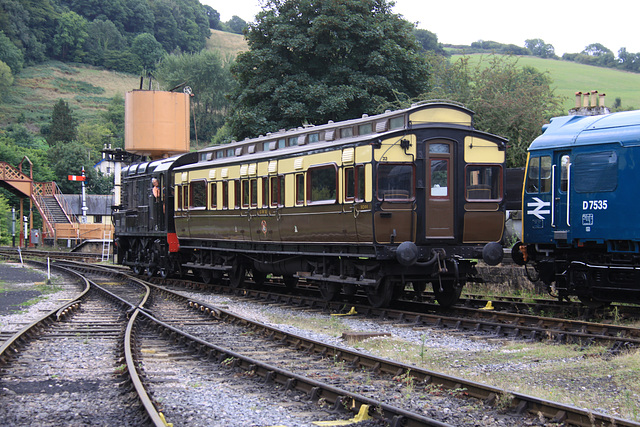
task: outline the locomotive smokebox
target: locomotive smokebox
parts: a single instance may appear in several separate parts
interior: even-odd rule
[[[189,119],[190,103],[188,94],[176,92],[135,90],[125,94],[125,151],[157,159],[183,153],[189,152],[189,131],[190,123]]]

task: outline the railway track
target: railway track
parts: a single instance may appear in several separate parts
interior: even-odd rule
[[[612,352],[640,346],[640,329],[632,326],[608,324],[530,314],[533,310],[513,311],[508,308],[514,304],[508,301],[506,305],[495,304],[493,310],[486,310],[478,304],[474,307],[456,306],[444,308],[434,302],[403,299],[386,308],[374,308],[369,305],[365,298],[357,295],[348,299],[328,302],[322,299],[317,291],[306,287],[303,292],[278,285],[264,285],[258,289],[235,289],[223,283],[206,285],[196,282],[173,279],[162,279],[154,277],[150,279],[155,283],[195,289],[206,289],[210,291],[244,296],[251,299],[274,304],[289,304],[293,306],[327,310],[331,312],[343,313],[353,308],[359,313],[376,319],[382,318],[416,328],[438,328],[487,337],[547,341],[563,343],[576,343],[582,345],[600,344],[610,346]]]
[[[204,333],[200,321],[189,322],[187,334],[192,335],[197,343],[194,348],[201,355],[219,361],[225,361],[245,370],[245,376],[264,376],[268,380],[279,382],[287,387],[292,387],[300,382],[301,378],[275,379],[280,378],[279,367],[261,367],[264,362],[231,349],[222,349],[221,343],[228,345],[233,337],[233,345],[244,349],[257,347],[265,354],[270,366],[277,352],[269,347],[275,342],[288,345],[289,350],[302,349],[306,352],[331,361],[330,364],[343,364],[358,372],[373,373],[393,382],[404,381],[409,377],[412,384],[431,387],[440,387],[450,390],[464,390],[465,394],[486,404],[503,401],[504,391],[477,383],[428,371],[412,366],[408,366],[346,350],[298,336],[294,336],[235,315],[222,309],[187,298],[187,304],[205,318],[210,318],[220,323],[221,319],[235,327],[242,325],[245,332],[233,329],[225,333],[216,332],[209,336],[206,325]],[[637,425],[632,422],[620,419],[613,419],[607,415],[598,414],[516,393],[509,393],[509,402],[507,406],[518,414],[529,413],[556,422],[563,422],[569,425],[591,425],[595,422],[599,425]],[[168,336],[180,334],[177,328],[166,321],[167,325],[157,326]],[[333,365],[320,368],[316,365],[311,370],[299,375],[307,379],[311,372],[330,372]],[[395,422],[402,419],[405,424],[407,414],[397,413],[385,417],[388,421]],[[331,393],[322,391],[321,396],[335,408],[336,403],[330,400]],[[338,397],[347,395],[348,390],[341,389],[340,393],[336,393],[336,402],[345,402]],[[302,390],[312,396],[314,387],[304,384]],[[354,383],[365,384],[372,379],[361,378]],[[250,337],[244,344],[235,340],[243,337]],[[267,338],[267,342],[258,341],[259,334]],[[153,306],[157,310],[158,299],[152,298]],[[176,316],[177,322],[185,322],[184,318]],[[178,299],[183,297],[173,295],[168,299]],[[427,421],[421,420],[414,425],[422,425]],[[296,365],[305,366],[306,362],[296,362]],[[151,314],[154,310],[145,311],[145,315]],[[210,342],[221,338],[220,342]],[[176,315],[171,314],[169,320]],[[347,377],[342,373],[339,377]],[[424,402],[418,406],[424,407]],[[364,405],[360,403],[356,407]]]

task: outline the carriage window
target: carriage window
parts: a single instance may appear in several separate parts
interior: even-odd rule
[[[241,198],[241,189],[240,180],[235,180],[233,181],[234,187],[234,198],[235,200],[234,205],[236,209],[240,208]]]
[[[304,202],[305,195],[304,180],[304,175],[302,174],[297,174],[295,177],[296,205],[302,205]]]
[[[541,156],[539,157],[531,157],[529,164],[525,187],[527,193],[545,193],[551,191],[551,160],[550,156]]]
[[[182,186],[176,186],[177,188],[177,208],[178,210],[182,210],[183,208],[183,197]]]
[[[192,181],[189,185],[190,198],[189,196],[190,203],[189,206],[191,208],[205,208],[207,205],[207,200],[206,181],[202,180],[197,181]]]
[[[182,206],[181,204],[182,209],[186,209],[189,205],[189,186],[187,185],[183,185],[181,189],[182,191]]]
[[[210,208],[212,209],[216,209],[217,205],[217,184],[218,183],[214,182],[210,184]]]
[[[330,165],[320,167],[310,168],[307,173],[307,179],[309,191],[308,194],[308,202],[335,202],[337,197],[336,172],[335,166]]]
[[[248,207],[249,205],[250,192],[249,181],[247,180],[242,180],[241,183],[241,187],[242,195],[241,199],[242,207]]]
[[[258,195],[258,183],[257,179],[251,179],[250,182],[250,205],[253,207],[257,207],[258,201],[257,203]]]
[[[344,128],[340,130],[340,136],[341,138],[345,138],[353,136],[353,128],[349,127],[350,128]]]
[[[588,153],[577,155],[575,159],[575,163],[572,168],[574,179],[572,179],[572,184],[577,192],[583,193],[590,192],[602,192],[613,191],[617,188],[618,162],[617,153],[610,151],[606,152]]]
[[[391,130],[401,128],[405,127],[404,126],[404,116],[401,116],[390,119],[389,124],[389,129]]]
[[[431,159],[430,191],[430,197],[440,197],[445,198],[449,196],[448,187],[449,189],[449,170],[449,159]],[[444,145],[442,144],[433,144],[436,145]]]
[[[368,124],[359,125],[358,127],[358,131],[359,135],[364,135],[371,134],[372,132],[372,124],[370,123],[366,123]]]
[[[414,198],[414,169],[412,165],[408,164],[379,164],[377,170],[377,194],[379,200],[408,200]]]
[[[318,142],[319,140],[319,133],[313,133],[308,135],[308,142],[311,143]]]
[[[290,137],[288,141],[288,146],[297,146],[298,144],[298,137]]]
[[[283,138],[282,138],[277,141],[277,148],[280,149],[285,147],[286,145],[286,140]]]
[[[364,201],[365,188],[364,167],[360,165],[360,166],[345,168],[344,172],[345,192],[345,201]]]
[[[446,153],[446,154],[450,153],[450,148],[449,144],[441,143],[433,143],[429,144],[429,152],[432,153]]]
[[[268,182],[269,184],[268,178],[261,178],[262,184],[262,207],[268,207],[269,205],[269,189]]]
[[[229,182],[225,180],[222,184],[222,208],[224,209],[228,209],[229,207]]]
[[[284,206],[284,188],[285,190],[284,181],[284,176],[276,176],[270,178],[271,192],[271,206]]]
[[[501,167],[496,165],[468,165],[466,169],[466,197],[468,201],[479,200],[502,200],[502,182]]]

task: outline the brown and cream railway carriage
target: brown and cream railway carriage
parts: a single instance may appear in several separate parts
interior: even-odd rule
[[[454,304],[465,282],[474,278],[476,259],[481,258],[493,266],[502,260],[501,240],[504,222],[503,196],[504,182],[505,139],[478,131],[473,127],[471,110],[449,103],[424,103],[402,110],[347,121],[300,128],[204,149],[186,159],[157,161],[146,176],[162,178],[174,214],[165,214],[167,240],[136,244],[129,254],[137,261],[122,263],[164,272],[173,268],[181,273],[192,272],[206,282],[228,276],[232,287],[242,287],[249,276],[258,286],[269,274],[282,276],[286,285],[294,286],[300,277],[317,285],[327,301],[363,290],[373,306],[385,306],[409,286],[421,293],[430,282],[440,304]]]

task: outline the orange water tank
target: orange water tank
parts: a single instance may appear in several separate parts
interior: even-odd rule
[[[134,90],[125,94],[125,150],[132,153],[149,156],[153,159],[188,152],[190,147],[189,132],[190,103],[188,94],[175,92],[144,90]]]

